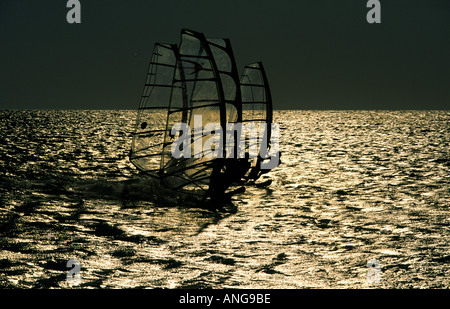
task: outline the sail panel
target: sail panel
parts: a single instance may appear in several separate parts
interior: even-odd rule
[[[230,103],[230,104],[225,105],[227,117],[226,119],[226,123],[240,122],[241,106],[241,97],[239,85],[239,76],[230,40],[218,38],[206,38],[209,45],[217,67],[221,84],[222,86],[224,96],[224,100]]]
[[[180,101],[182,96],[182,88],[173,84],[173,80],[176,69],[176,58],[173,45],[159,43],[155,45],[146,78],[135,125],[135,133],[132,140],[132,146],[130,160],[138,169],[156,177],[161,167],[161,155],[163,152],[164,140],[167,130],[167,110],[172,101]]]

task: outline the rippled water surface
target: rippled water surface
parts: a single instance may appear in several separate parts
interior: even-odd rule
[[[136,111],[0,111],[0,287],[35,288],[66,287],[67,261],[76,258],[81,264],[81,279],[78,287],[109,288],[349,288],[448,288],[450,279],[450,111],[277,111],[273,117],[280,125],[282,164],[266,176],[274,181],[269,187],[249,187],[245,193],[235,196],[228,210],[215,212],[184,205],[186,201],[137,172],[127,158]],[[367,261],[375,259],[380,263],[378,283],[368,280]]]

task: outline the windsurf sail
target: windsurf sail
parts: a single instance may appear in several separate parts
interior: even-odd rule
[[[245,66],[240,81],[240,86],[243,109],[242,124],[251,124],[257,132],[252,136],[246,136],[246,153],[252,152],[251,145],[255,145],[255,151],[257,155],[250,159],[251,167],[246,175],[245,180],[254,181],[260,177],[263,173],[268,171],[261,168],[261,162],[267,159],[269,155],[270,145],[272,138],[272,126],[273,114],[272,99],[270,89],[265,71],[262,62],[256,62]]]
[[[165,138],[168,128],[167,124],[168,112],[171,106],[183,101],[184,91],[181,85],[175,85],[173,81],[177,72],[177,59],[176,54],[177,46],[173,45],[157,43],[154,48],[146,78],[135,125],[135,130],[132,140],[132,146],[130,156],[130,161],[140,170],[151,176],[159,177],[164,164],[163,157],[170,155],[163,152],[167,150],[165,146],[166,139]]]

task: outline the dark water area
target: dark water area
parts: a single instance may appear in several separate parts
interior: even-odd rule
[[[185,199],[137,171],[127,158],[136,111],[66,111],[37,110],[33,111],[0,111],[0,288],[64,288],[72,286],[66,281],[68,260],[77,259],[81,267],[79,288],[449,288],[450,278],[450,111],[275,111],[274,120],[280,124],[280,147],[283,164],[265,176],[273,180],[269,187],[250,186],[245,193],[234,196],[232,205],[223,212],[194,207]],[[379,262],[379,281],[369,280],[367,262],[374,259]]]

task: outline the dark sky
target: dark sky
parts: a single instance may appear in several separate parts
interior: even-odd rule
[[[235,1],[195,0],[140,1],[136,0],[81,0],[81,24],[68,24],[66,20],[66,0],[0,0],[0,109],[137,109],[154,42],[179,43],[181,28],[190,28],[212,37],[230,37],[239,69],[249,62],[263,61],[270,81],[275,108],[316,109],[450,109],[450,0],[381,0],[381,24],[370,24],[366,22],[367,0],[239,0]]]

